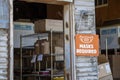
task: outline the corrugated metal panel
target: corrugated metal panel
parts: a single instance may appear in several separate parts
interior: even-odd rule
[[[0,30],[0,80],[7,80],[8,78],[8,46],[7,41],[8,41],[7,37],[8,35],[6,31],[1,29]]]
[[[87,33],[87,32],[91,33],[95,33],[95,11],[94,0],[75,0],[74,5],[75,3],[75,20],[76,32],[79,33]]]
[[[97,58],[95,57],[77,57],[76,60],[76,80],[98,80],[98,75],[97,62]]]
[[[87,34],[85,33],[90,33],[95,34],[95,11],[94,0],[74,0],[75,9],[74,13],[75,17],[75,22],[76,32],[77,34],[82,33]],[[88,57],[76,56],[75,62],[76,66],[75,64],[76,70],[76,80],[98,80],[98,74],[97,61],[97,57]]]
[[[8,28],[9,26],[9,6],[8,2],[10,1],[6,0],[0,0],[0,28]]]
[[[9,24],[10,18],[9,20],[10,16],[9,18],[10,11],[9,13],[10,9],[9,0],[0,0],[0,80],[8,80],[8,75],[9,77],[8,72],[9,74],[8,68],[9,70],[8,65],[9,61],[8,63],[9,59],[8,61],[9,58],[8,51],[8,34],[7,30],[4,30],[9,28]]]

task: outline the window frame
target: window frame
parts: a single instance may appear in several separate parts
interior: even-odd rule
[[[96,8],[107,6],[108,6],[108,0],[101,0],[102,2],[100,5],[100,0],[95,0],[95,4]]]

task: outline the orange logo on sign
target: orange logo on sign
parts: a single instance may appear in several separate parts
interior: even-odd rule
[[[90,34],[77,34],[76,37],[76,55],[79,56],[98,56],[99,54],[99,42],[98,35]]]

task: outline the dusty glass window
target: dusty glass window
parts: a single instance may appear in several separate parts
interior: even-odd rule
[[[107,4],[108,4],[108,0],[95,0],[95,6],[101,6]]]
[[[107,4],[108,2],[108,0],[104,0],[104,2],[102,3]]]

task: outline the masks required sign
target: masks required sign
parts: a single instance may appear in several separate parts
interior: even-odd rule
[[[76,45],[76,56],[98,56],[99,54],[99,36],[98,35],[90,34],[77,34],[76,37],[76,41],[75,39],[76,43],[75,41]]]

